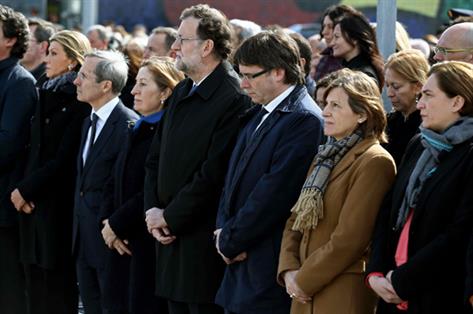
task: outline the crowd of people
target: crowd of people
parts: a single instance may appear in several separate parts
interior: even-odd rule
[[[453,23],[436,39],[430,36],[431,47],[419,48],[399,22],[396,27],[397,51],[384,59],[379,52],[374,25],[359,11],[347,5],[331,5],[322,16],[322,31],[307,39],[278,26],[262,27],[250,21],[228,19],[221,11],[201,3],[182,10],[179,28],[157,27],[148,36],[144,27],[137,27],[131,36],[123,28],[94,25],[85,32],[63,29],[37,18],[27,19],[19,12],[0,4],[0,312],[7,314],[77,314],[79,299],[86,314],[257,314],[410,313],[414,314],[473,313],[473,195],[469,192],[473,185],[473,21],[462,19]],[[383,88],[394,110],[386,112],[381,96]]]

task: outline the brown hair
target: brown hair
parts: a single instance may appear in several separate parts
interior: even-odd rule
[[[382,102],[380,92],[378,87],[374,80],[364,73],[359,71],[354,71],[346,68],[336,72],[338,76],[329,85],[324,94],[325,99],[330,91],[336,88],[342,88],[348,96],[348,102],[351,109],[357,114],[361,114],[366,116],[366,120],[359,125],[364,137],[373,137],[377,139],[382,143],[387,143],[387,137],[384,131],[387,123],[386,116]]]
[[[154,56],[142,62],[141,67],[146,67],[150,71],[153,76],[155,82],[160,89],[164,89],[168,88],[172,91],[179,82],[185,78],[184,74],[180,71],[175,68],[173,59],[169,57],[162,57]]]
[[[464,104],[462,108],[459,112],[461,116],[473,116],[473,80],[471,79],[473,76],[473,64],[459,61],[448,61],[435,64],[428,73],[429,77],[435,74],[439,88],[450,98],[457,96],[464,98]]]
[[[393,54],[389,57],[385,65],[385,71],[389,69],[396,72],[398,74],[405,80],[412,83],[417,83],[424,84],[427,79],[427,75],[430,67],[428,62],[424,55],[418,50],[414,49],[406,49]]]

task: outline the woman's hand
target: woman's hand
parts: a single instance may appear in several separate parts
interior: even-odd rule
[[[394,304],[398,304],[404,302],[397,294],[394,289],[390,281],[390,276],[389,280],[386,278],[378,276],[371,276],[368,281],[371,287],[379,297],[381,297],[385,302]],[[391,271],[388,275],[392,272]]]
[[[283,277],[284,283],[285,281],[286,290],[290,297],[299,302],[304,304],[311,301],[312,297],[308,296],[304,291],[302,291],[295,280],[295,278],[298,272],[298,270],[292,270],[284,272]]]

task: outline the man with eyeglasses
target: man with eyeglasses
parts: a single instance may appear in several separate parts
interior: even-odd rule
[[[473,22],[465,22],[457,24],[451,26],[444,31],[439,39],[437,46],[434,49],[435,54],[434,59],[438,61],[462,61],[470,63],[473,63]]]
[[[175,66],[189,76],[176,86],[168,101],[168,106],[151,145],[146,166],[144,197],[147,228],[156,239],[156,293],[167,300],[170,313],[223,313],[223,309],[214,304],[215,294],[223,276],[224,264],[213,246],[213,234],[219,197],[221,192],[229,158],[240,126],[239,116],[249,107],[250,101],[240,90],[237,76],[232,67],[226,60],[231,51],[231,29],[227,19],[219,10],[201,4],[185,9],[182,13],[177,38],[171,47],[176,53]]]
[[[240,133],[230,161],[218,212],[216,230],[216,247],[222,258],[228,265],[216,299],[217,303],[223,306],[228,313],[289,314],[290,299],[284,288],[278,285],[276,281],[279,254],[283,230],[291,210],[299,195],[310,164],[322,139],[322,124],[321,111],[309,95],[304,84],[304,75],[299,63],[300,57],[296,42],[288,35],[282,32],[271,32],[265,31],[245,40],[235,53],[234,60],[239,69],[241,80],[240,85],[258,105],[248,112],[246,116],[247,123]]]

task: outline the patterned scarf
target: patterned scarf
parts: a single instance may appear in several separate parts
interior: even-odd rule
[[[301,193],[297,202],[294,206],[291,211],[297,215],[296,219],[292,227],[292,230],[301,232],[308,229],[315,229],[320,219],[323,219],[323,197],[328,183],[329,177],[333,169],[349,150],[363,139],[359,129],[352,134],[338,141],[331,139],[327,144],[319,146],[319,150],[313,161],[314,168],[302,187]]]
[[[460,144],[473,137],[473,118],[469,117],[462,117],[449,127],[441,134],[437,133],[432,130],[421,127],[420,128],[422,138],[421,142],[425,149],[418,160],[414,169],[411,174],[401,206],[397,217],[395,229],[400,230],[406,222],[410,209],[416,209],[418,197],[426,180],[435,172],[439,163],[439,155],[443,152],[450,152],[454,146]]]

